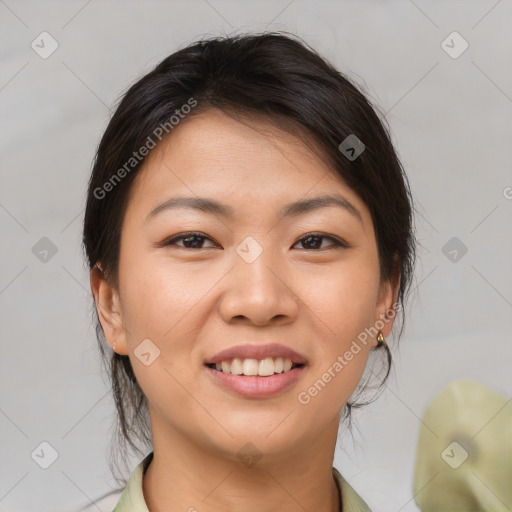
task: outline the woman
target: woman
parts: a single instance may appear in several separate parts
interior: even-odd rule
[[[119,419],[120,436],[135,449],[137,439],[149,442],[153,448],[132,473],[115,511],[295,511],[299,510],[346,511],[370,510],[364,501],[332,465],[339,424],[359,404],[348,399],[367,388],[362,375],[372,352],[385,355],[388,376],[392,357],[385,341],[408,292],[414,265],[413,209],[408,183],[387,132],[367,99],[355,86],[304,43],[291,35],[269,33],[202,40],[170,55],[126,92],[100,141],[89,186],[83,240],[91,271],[91,287],[98,317],[98,340],[109,368]],[[113,348],[112,356],[105,352],[105,342]]]

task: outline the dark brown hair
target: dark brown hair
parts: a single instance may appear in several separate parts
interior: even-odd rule
[[[210,108],[219,108],[234,115],[267,119],[283,129],[310,138],[303,141],[315,145],[341,179],[356,192],[368,207],[374,224],[382,281],[400,273],[398,299],[401,311],[410,288],[415,260],[415,240],[413,232],[413,203],[407,179],[391,141],[387,125],[377,114],[378,110],[351,81],[297,37],[286,33],[264,33],[212,38],[198,41],[170,55],[128,89],[122,98],[106,129],[98,147],[89,184],[83,232],[83,243],[90,269],[101,272],[116,288],[122,224],[132,182],[144,161],[139,152],[165,125],[171,129],[171,117],[187,111],[186,122],[193,116]],[[98,342],[111,382],[118,418],[117,441],[142,453],[136,442],[152,443],[146,399],[137,382],[128,356],[112,353],[105,341],[95,308],[94,311]],[[356,136],[364,145],[364,151],[353,160],[338,147],[348,136]],[[351,409],[371,402],[348,401],[342,419],[351,418]],[[387,372],[379,387],[386,381],[391,367],[391,353],[385,344]],[[359,394],[370,387],[360,382],[357,390]],[[126,460],[126,450],[115,450]],[[399,338],[405,325],[402,317]],[[195,101],[195,108],[183,109]]]

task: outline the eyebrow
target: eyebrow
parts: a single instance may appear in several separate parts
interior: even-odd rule
[[[175,197],[167,200],[157,206],[150,212],[146,218],[146,222],[164,210],[179,208],[184,208],[193,209],[229,219],[233,219],[235,215],[233,208],[225,204],[223,204],[213,199],[202,197]],[[363,223],[362,214],[348,200],[338,195],[322,195],[312,198],[302,199],[285,205],[280,212],[280,217],[296,217],[324,207],[336,206],[344,209],[359,219],[362,225]]]

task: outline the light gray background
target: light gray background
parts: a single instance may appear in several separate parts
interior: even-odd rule
[[[425,406],[439,390],[455,378],[471,378],[508,397],[512,396],[511,368],[512,248],[511,98],[512,90],[510,30],[512,10],[511,1],[341,1],[261,0],[257,2],[223,0],[114,2],[101,0],[49,2],[0,0],[0,32],[2,64],[0,72],[1,156],[0,222],[1,230],[0,302],[2,343],[0,421],[1,430],[0,511],[77,511],[108,491],[114,486],[104,457],[114,412],[106,381],[101,376],[90,312],[88,278],[82,259],[80,241],[85,191],[94,152],[110,115],[109,108],[124,90],[165,56],[200,36],[251,30],[287,30],[298,34],[366,89],[387,114],[395,142],[410,179],[419,212],[416,221],[420,242],[415,301],[409,313],[408,325],[395,356],[395,369],[382,396],[375,404],[356,414],[355,444],[341,438],[334,463],[374,511],[418,511],[413,499],[412,482],[418,429]],[[59,453],[56,462],[44,471],[31,459],[31,452],[45,440]],[[458,31],[470,46],[457,60],[445,53],[440,43],[453,31]],[[60,46],[48,59],[42,59],[30,46],[43,30],[49,32]],[[57,246],[57,253],[44,264],[32,253],[32,246],[46,236]],[[458,237],[469,250],[458,262],[451,262],[441,250],[452,237]],[[90,510],[112,510],[104,501]]]

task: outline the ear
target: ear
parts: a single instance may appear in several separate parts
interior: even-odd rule
[[[128,355],[124,323],[120,303],[119,294],[112,284],[105,279],[103,271],[99,263],[92,268],[90,275],[90,285],[95,301],[96,308],[106,341],[112,348],[115,343],[115,351],[122,355]]]
[[[374,322],[378,326],[384,325],[381,330],[384,337],[385,338],[390,335],[396,314],[396,309],[400,279],[400,273],[399,266],[397,263],[394,269],[396,269],[390,279],[381,282],[378,297]],[[374,345],[372,346],[377,346],[377,341],[375,336]]]

